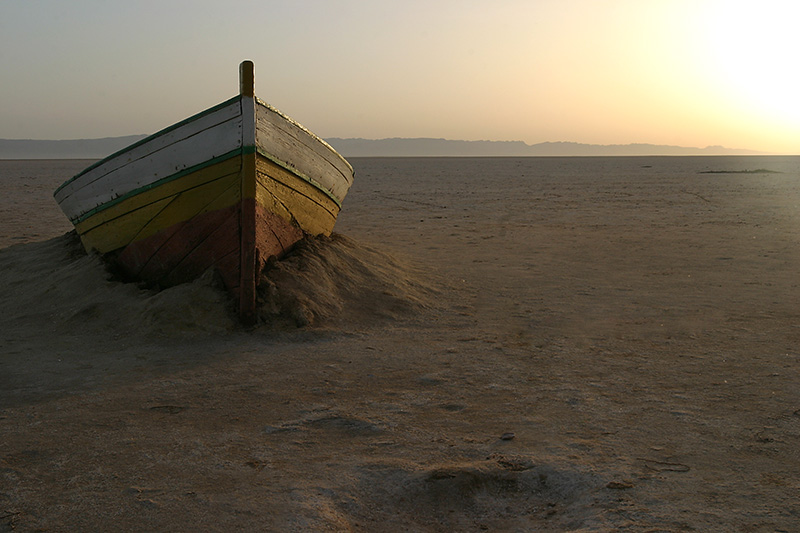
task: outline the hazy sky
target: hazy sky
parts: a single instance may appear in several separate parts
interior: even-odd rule
[[[712,145],[800,154],[800,30],[800,2],[767,0],[275,0],[225,2],[218,0],[0,0],[0,138],[62,139],[113,136],[153,132],[238,94],[238,62],[251,58],[256,64],[256,94],[324,137],[437,137],[472,140],[570,141],[603,144],[651,143],[701,147]]]

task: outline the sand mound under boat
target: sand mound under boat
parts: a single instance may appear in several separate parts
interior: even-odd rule
[[[422,280],[422,274],[413,267],[386,253],[338,234],[327,237],[322,236],[304,239],[281,261],[270,261],[261,278],[259,289],[260,317],[262,322],[273,324],[293,323],[298,326],[329,324],[342,324],[348,322],[363,324],[386,318],[398,318],[410,315],[421,308],[429,306],[434,290]]]
[[[122,282],[109,271],[100,256],[84,254],[75,232],[41,242],[16,245],[0,250],[0,265],[6,281],[0,289],[3,329],[25,336],[43,329],[65,335],[72,331],[94,331],[122,336],[218,334],[238,329],[233,303],[213,271],[209,271],[195,281],[163,289]],[[282,260],[271,260],[261,279],[259,289],[261,329],[346,325],[353,322],[363,326],[376,321],[407,316],[429,305],[434,290],[423,282],[421,273],[386,253],[341,235],[304,239]]]

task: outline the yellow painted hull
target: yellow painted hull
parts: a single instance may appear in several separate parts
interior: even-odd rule
[[[201,215],[238,205],[241,200],[241,157],[235,157],[127,199],[74,225],[86,249],[106,254],[151,237],[176,225]],[[340,208],[332,199],[302,179],[262,156],[257,156],[255,201],[259,207],[275,214],[288,223],[297,225],[303,232],[311,235],[330,234],[335,224]]]

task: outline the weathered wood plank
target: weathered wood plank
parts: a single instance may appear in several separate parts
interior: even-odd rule
[[[329,196],[311,184],[286,169],[263,157],[257,158],[257,168],[260,176],[259,183],[263,184],[266,181],[275,181],[279,183],[275,186],[283,186],[289,188],[306,197],[313,202],[318,204],[335,218],[341,210],[340,206]]]
[[[237,290],[239,281],[238,238],[238,208],[235,206],[199,216],[195,223],[183,223],[167,229],[149,238],[138,241],[125,248],[116,258],[115,262],[122,274],[134,279],[143,280],[162,286],[169,286],[193,279],[212,267],[216,267],[221,275],[228,289]],[[177,248],[181,253],[177,254],[173,253]],[[235,261],[231,261],[231,255],[235,256]]]
[[[208,211],[216,210],[239,203],[239,176],[238,172],[209,181],[203,181],[195,187],[189,187],[172,195],[141,206],[136,196],[118,205],[117,216],[100,224],[94,224],[91,219],[86,221],[89,229],[79,228],[78,231],[87,249],[94,249],[101,253],[107,253],[127,245],[135,240],[148,237],[164,229]],[[98,217],[106,214],[102,212],[94,216]]]
[[[207,269],[216,267],[218,263],[224,261],[232,255],[238,255],[239,249],[237,242],[239,238],[238,215],[234,213],[215,228],[177,263],[168,274],[161,279],[160,284],[167,286],[176,285],[188,279],[195,279],[203,274]],[[233,277],[231,272],[221,272],[224,280],[228,283],[228,278]],[[186,230],[192,229],[188,224]]]
[[[85,233],[96,227],[144,206],[176,195],[192,188],[201,186],[209,182],[239,173],[241,163],[240,158],[235,157],[184,176],[177,180],[170,182],[128,198],[121,202],[101,211],[74,226],[79,233]]]
[[[263,152],[288,166],[298,170],[302,177],[311,179],[341,202],[344,198],[353,180],[353,170],[344,159],[323,141],[295,122],[276,110],[260,102],[256,109],[256,144]]]
[[[167,206],[147,223],[142,228],[131,241],[148,237],[161,230],[182,222],[188,221],[197,216],[205,213],[234,205],[239,202],[238,175],[230,175],[202,186],[190,189],[175,196]]]
[[[256,273],[260,273],[270,256],[282,257],[286,252],[292,248],[297,241],[303,238],[304,234],[299,227],[269,211],[260,205],[256,204],[255,208],[257,233],[256,234],[256,248],[258,252],[256,259]]]
[[[329,197],[300,178],[292,175],[284,169],[270,162],[259,158],[257,166],[259,175],[257,194],[258,204],[287,221],[295,224],[305,232],[312,235],[329,234],[333,229],[338,211],[338,206]]]
[[[200,113],[181,122],[173,125],[142,140],[127,148],[100,161],[89,167],[60,186],[54,194],[57,200],[68,196],[74,188],[79,188],[96,179],[112,172],[134,161],[158,151],[187,137],[186,131],[201,131],[238,117],[241,112],[238,96],[220,105]]]
[[[237,237],[233,242],[233,247],[238,247],[238,205],[215,211],[196,217],[189,222],[179,224],[177,229],[166,242],[161,243],[158,249],[152,251],[151,255],[140,271],[139,276],[146,280],[163,284],[166,279],[179,263],[212,235],[219,228],[227,224],[235,224]],[[143,245],[144,241],[139,241],[132,245]],[[181,282],[193,278],[184,278]],[[178,283],[177,278],[173,277]]]
[[[102,254],[110,252],[126,245],[132,241],[134,236],[154,217],[169,204],[172,198],[165,198],[128,212],[125,216],[119,217],[108,223],[97,226],[87,231],[79,232],[84,248],[88,251],[96,251]]]
[[[104,169],[98,168],[58,191],[56,198],[64,211],[73,220],[90,211],[116,198],[156,183],[181,171],[203,163],[241,148],[241,119],[238,101],[235,106],[236,110],[236,117],[204,128],[205,119],[197,123],[189,123],[167,135],[173,141],[164,146],[161,138],[156,139],[154,148],[144,144],[139,149],[144,150],[150,148],[149,152],[110,172],[100,175]]]
[[[163,230],[202,214],[236,204],[239,200],[238,176],[234,175],[190,190],[130,212],[80,235],[85,247],[103,254],[119,249],[137,240],[147,238]]]
[[[154,254],[182,228],[186,224],[179,224],[169,228],[167,228],[145,239],[138,240],[133,242],[121,250],[114,252],[115,257],[113,261],[123,274],[132,280],[137,280],[144,279],[141,275],[141,271],[150,260]]]

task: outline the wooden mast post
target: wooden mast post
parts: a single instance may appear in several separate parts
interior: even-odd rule
[[[256,321],[256,262],[256,212],[255,208],[256,196],[255,100],[254,95],[254,66],[252,61],[243,61],[240,65],[240,91],[243,123],[241,185],[240,260],[239,314],[242,324],[253,325]]]
[[[254,65],[252,61],[246,60],[240,64],[240,95],[250,97],[254,97]]]

